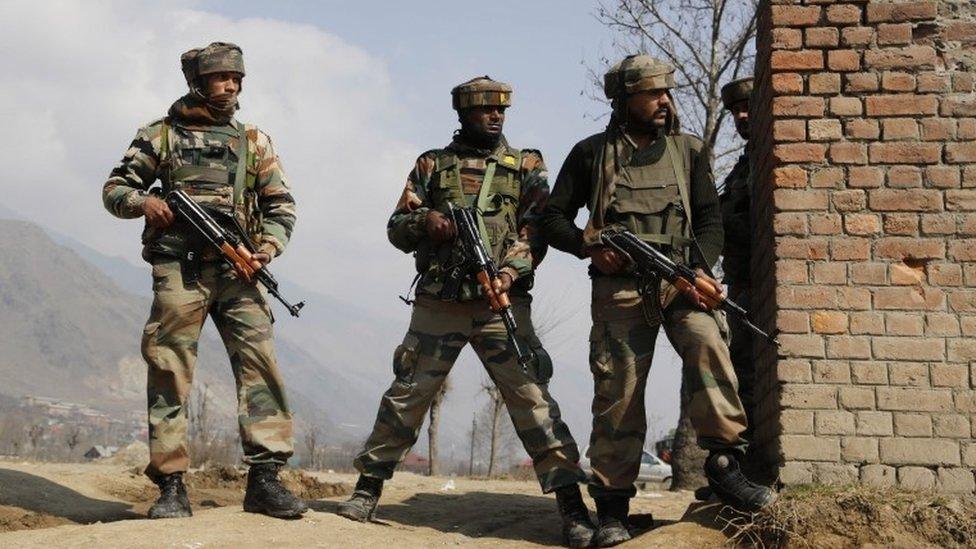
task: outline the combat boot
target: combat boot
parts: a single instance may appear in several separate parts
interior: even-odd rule
[[[350,499],[338,505],[336,512],[340,516],[361,522],[367,522],[373,519],[383,485],[383,479],[360,475],[353,494]]]
[[[775,500],[775,493],[768,487],[752,482],[743,474],[735,452],[731,451],[711,453],[705,463],[704,469],[711,489],[725,504],[745,512],[755,512],[772,504]]]
[[[629,510],[629,496],[602,496],[595,499],[599,524],[598,529],[593,538],[593,546],[598,547],[611,547],[627,541],[631,539],[628,520]]]
[[[589,547],[596,530],[590,518],[588,510],[584,502],[578,484],[573,484],[568,486],[560,487],[555,491],[558,509],[562,520],[562,530],[564,545],[573,548],[582,548]]]
[[[148,512],[148,518],[153,519],[190,517],[192,512],[186,489],[182,479],[182,473],[173,473],[153,479],[160,489],[160,496]]]
[[[279,465],[272,463],[253,464],[249,470],[243,508],[248,512],[265,514],[277,518],[297,518],[307,511],[307,505],[283,486],[278,478]]]

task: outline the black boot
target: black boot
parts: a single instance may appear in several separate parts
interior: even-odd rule
[[[148,518],[153,519],[189,517],[193,515],[185,487],[182,480],[182,473],[167,474],[154,479],[160,490],[160,496],[148,512]]]
[[[590,518],[589,513],[584,502],[578,484],[573,484],[568,486],[560,487],[555,491],[558,509],[562,520],[563,543],[568,547],[575,548],[582,548],[589,547],[596,530]]]
[[[598,547],[609,547],[617,545],[631,539],[628,520],[629,510],[629,496],[604,496],[595,498],[599,524],[598,529],[593,539],[593,546]]]
[[[364,522],[372,520],[374,516],[383,485],[383,479],[360,475],[353,494],[350,499],[339,504],[336,511],[338,515],[357,521]]]
[[[279,465],[273,463],[253,464],[249,470],[243,507],[246,512],[261,513],[277,518],[298,518],[308,509],[306,504],[283,486],[278,478]]]
[[[725,504],[745,512],[754,512],[766,507],[775,501],[775,494],[770,488],[753,482],[746,477],[742,472],[735,452],[731,451],[713,452],[706,460],[704,469],[711,489]]]

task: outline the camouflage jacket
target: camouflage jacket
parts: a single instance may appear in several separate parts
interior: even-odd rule
[[[174,185],[183,189],[201,204],[234,215],[260,251],[268,253],[273,257],[281,254],[288,243],[295,221],[295,204],[280,163],[269,137],[255,126],[236,123],[212,126],[193,124],[169,116],[140,128],[121,161],[112,171],[103,188],[103,202],[107,210],[119,218],[135,218],[143,215],[142,206],[155,180],[164,181],[169,173]],[[180,256],[187,246],[187,235],[178,222],[165,229],[158,229],[147,226],[143,233],[144,258],[149,260],[156,255]],[[235,205],[233,189],[240,140],[238,127],[244,128],[247,140],[246,171],[247,187]],[[214,175],[208,180],[180,180],[180,169],[186,167]]]
[[[549,192],[546,167],[538,150],[510,148],[504,141],[493,151],[478,150],[455,141],[446,148],[427,151],[420,156],[408,176],[405,187],[388,224],[388,237],[393,245],[406,253],[414,253],[421,276],[417,289],[418,294],[439,295],[442,287],[443,267],[456,258],[456,242],[434,245],[427,236],[425,223],[428,212],[433,208],[446,214],[448,201],[459,202],[462,191],[467,206],[475,203],[482,187],[488,163],[496,163],[488,194],[489,206],[482,212],[489,238],[486,246],[500,270],[511,275],[514,281],[512,293],[526,295],[532,284],[534,269],[544,257],[547,247],[537,229],[538,217],[545,207]],[[478,285],[470,279],[462,287],[458,300],[469,300],[479,297]]]
[[[724,182],[724,190],[720,197],[725,238],[722,267],[725,274],[724,280],[728,285],[750,286],[751,236],[750,210],[751,190],[749,159],[748,154],[742,154]]]

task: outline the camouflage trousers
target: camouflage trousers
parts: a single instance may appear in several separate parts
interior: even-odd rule
[[[682,361],[682,377],[690,396],[688,412],[698,436],[699,445],[708,450],[745,447],[741,435],[746,427],[746,420],[737,392],[737,382],[731,362],[726,337],[729,332],[723,316],[695,309],[681,296],[675,296],[662,312],[658,304],[645,304],[634,278],[594,277],[591,308],[593,323],[590,339],[590,366],[594,379],[593,426],[588,454],[592,468],[589,491],[592,496],[615,495],[634,496],[634,482],[638,476],[646,434],[645,389],[659,328],[663,326],[667,336]]]
[[[578,483],[585,478],[578,464],[579,456],[577,445],[561,417],[559,407],[548,392],[547,384],[552,374],[552,364],[533,330],[529,302],[512,300],[520,339],[534,350],[539,360],[525,374],[509,347],[505,329],[500,317],[490,312],[486,303],[480,300],[460,303],[444,302],[420,295],[414,305],[410,325],[402,344],[396,348],[393,359],[394,381],[382,398],[374,427],[354,465],[363,475],[385,479],[391,478],[395,469],[416,441],[425,416],[463,347],[470,342],[502,396],[518,436],[533,462],[535,471],[543,491],[547,493],[559,487]]]
[[[277,369],[269,304],[256,285],[243,283],[231,271],[216,263],[204,262],[198,281],[184,283],[178,261],[156,260],[153,264],[153,282],[154,300],[142,341],[142,354],[148,365],[148,405],[150,462],[145,473],[151,477],[185,471],[189,463],[187,443],[187,400],[190,393],[199,337],[208,313],[212,317],[228,353],[237,388],[239,430],[246,463],[284,463],[293,454],[292,417],[286,402],[283,382]]]
[[[741,321],[736,316],[729,316],[729,323],[731,334],[730,354],[733,366],[739,386],[738,392],[747,420],[747,429],[742,436],[747,440],[751,440],[754,423],[755,403],[754,395],[755,385],[755,364],[753,348],[754,338],[752,331]],[[750,310],[750,289],[734,285],[729,287],[729,298],[747,310]]]

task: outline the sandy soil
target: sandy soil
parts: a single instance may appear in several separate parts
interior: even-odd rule
[[[299,520],[283,521],[241,511],[242,484],[227,472],[209,472],[188,480],[195,513],[192,518],[160,521],[144,520],[144,514],[155,497],[155,488],[134,469],[119,465],[81,464],[46,464],[0,461],[0,547],[169,547],[180,548],[297,546],[320,547],[438,547],[462,545],[476,547],[531,547],[560,545],[559,525],[553,496],[541,496],[535,483],[518,481],[453,479],[453,490],[445,486],[451,480],[400,473],[386,486],[375,523],[359,524],[333,514],[337,503],[355,480],[352,475],[318,473],[303,483],[312,510]],[[718,506],[695,503],[691,494],[648,490],[633,501],[631,514],[653,514],[655,527],[622,547],[666,546],[678,548],[720,546],[725,543]]]

